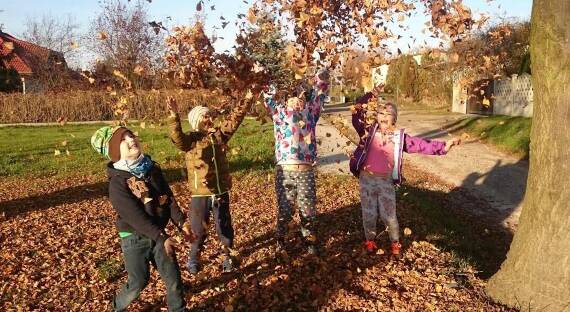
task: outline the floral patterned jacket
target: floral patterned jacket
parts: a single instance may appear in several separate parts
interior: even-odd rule
[[[321,82],[317,82],[307,94],[305,98],[305,106],[301,109],[289,108],[285,103],[279,102],[274,99],[274,92],[266,92],[264,95],[264,104],[268,110],[272,117],[274,126],[275,148],[275,156],[278,164],[304,163],[315,164],[317,156],[316,126],[320,116],[328,87],[327,83]]]

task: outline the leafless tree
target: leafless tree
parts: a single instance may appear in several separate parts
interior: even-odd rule
[[[37,18],[28,17],[25,23],[25,29],[22,35],[23,39],[27,41],[49,49],[58,52],[62,53],[68,63],[75,64],[81,56],[79,52],[80,45],[79,25],[71,14],[63,17],[58,17],[47,14]]]
[[[112,68],[120,71],[129,77],[141,76],[141,71],[146,74],[151,73],[164,54],[164,28],[160,22],[151,21],[147,12],[147,5],[142,1],[132,1],[128,2],[120,0],[102,0],[101,5],[101,10],[98,16],[92,21],[90,33],[92,50],[98,55],[100,61]]]

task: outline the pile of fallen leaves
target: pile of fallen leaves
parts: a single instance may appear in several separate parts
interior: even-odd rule
[[[386,233],[379,240],[382,249],[374,254],[364,253],[357,181],[350,177],[318,176],[318,233],[321,240],[321,257],[308,257],[299,239],[297,223],[292,224],[286,253],[275,255],[273,238],[276,214],[273,174],[256,172],[236,177],[231,197],[232,216],[236,233],[236,256],[242,264],[236,272],[227,275],[221,272],[219,246],[212,228],[202,258],[204,269],[196,276],[190,276],[184,269],[189,246],[182,246],[178,253],[189,308],[203,311],[314,310],[425,311],[503,311],[507,309],[490,302],[483,292],[484,282],[476,277],[469,267],[458,267],[450,254],[425,241],[419,224],[410,223],[408,208],[403,200],[398,202],[401,223],[411,228],[404,240],[403,258],[397,260],[389,256]],[[127,279],[123,269],[118,235],[114,225],[115,214],[106,197],[107,186],[104,178],[78,177],[71,178],[34,178],[25,180],[7,179],[0,182],[0,210],[2,217],[0,262],[0,298],[3,311],[21,310],[102,311],[108,306],[113,295]],[[156,270],[152,270],[151,282],[131,307],[130,311],[157,311],[165,307],[165,290]],[[186,207],[190,197],[183,181],[176,181],[173,188],[182,207]]]

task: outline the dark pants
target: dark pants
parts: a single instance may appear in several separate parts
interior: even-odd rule
[[[288,225],[292,221],[295,205],[299,209],[301,224],[301,234],[308,243],[316,243],[316,188],[314,171],[287,171],[277,167],[275,185],[278,204],[278,216],[276,233],[277,239],[282,240],[287,233]]]
[[[196,237],[191,246],[189,261],[197,262],[204,243],[207,237],[207,227],[210,217],[210,213],[213,213],[216,230],[219,239],[224,247],[223,251],[228,257],[230,254],[230,250],[233,246],[234,234],[234,230],[232,226],[229,201],[229,193],[225,193],[217,196],[192,197],[190,205],[189,215],[191,222],[191,228]]]
[[[127,282],[113,300],[113,307],[115,311],[123,311],[135,299],[136,299],[147,284],[150,276],[150,264],[152,263],[156,268],[165,284],[167,293],[167,300],[169,311],[185,311],[185,305],[183,285],[178,264],[175,257],[168,257],[162,243],[158,245],[152,240],[143,236],[133,234],[120,240],[124,258],[125,268],[128,274],[128,278]]]

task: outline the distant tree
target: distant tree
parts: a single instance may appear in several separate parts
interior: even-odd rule
[[[164,39],[162,23],[150,20],[147,11],[147,5],[142,1],[134,1],[127,3],[121,0],[103,0],[100,4],[101,10],[96,18],[92,21],[89,42],[94,52],[98,55],[99,61],[103,63],[108,67],[118,70],[140,86],[143,82],[144,77],[149,73],[155,73],[156,65],[160,63],[164,52],[163,38]]]
[[[341,69],[345,93],[349,98],[349,100],[353,100],[355,96],[361,95],[364,89],[364,85],[370,76],[370,66],[368,63],[369,58],[363,50],[350,50],[344,53],[344,57],[341,63]]]
[[[440,104],[451,103],[453,95],[453,85],[452,74],[453,72],[449,63],[444,61],[440,58],[432,56],[428,53],[422,54],[421,64],[418,68],[417,74],[419,98],[433,103]]]
[[[33,62],[34,79],[38,81],[37,88],[43,91],[60,91],[70,88],[75,85],[72,71],[67,68],[70,60],[76,67],[81,57],[78,31],[79,27],[72,15],[61,17],[45,14],[40,17],[28,18],[25,23],[25,29],[22,34],[22,38],[26,41],[46,49],[42,51],[37,51],[29,56],[29,60]]]
[[[416,100],[420,100],[420,82],[418,78],[418,65],[412,55],[404,55],[392,61],[389,67],[386,86],[387,90],[396,93],[396,92],[403,96],[410,97]]]
[[[71,59],[79,57],[78,47],[79,45],[79,26],[72,15],[67,15],[64,17],[58,17],[46,14],[38,18],[32,18],[28,17],[25,23],[25,29],[21,36],[24,40],[40,46],[63,54],[68,63]]]
[[[271,15],[262,13],[257,19],[254,24],[247,29],[242,37],[240,46],[243,53],[266,68],[268,73],[271,84],[282,90],[291,88],[295,81],[295,74],[291,68],[287,53],[288,41],[284,39],[284,35],[280,30],[279,26]]]
[[[470,76],[480,78],[489,78],[495,75],[507,75],[518,74],[523,66],[528,69],[530,68],[529,64],[524,65],[525,62],[529,62],[530,32],[530,21],[525,21],[502,20],[476,33],[469,38],[455,44],[448,52],[455,57],[454,67],[460,69],[468,71]]]

